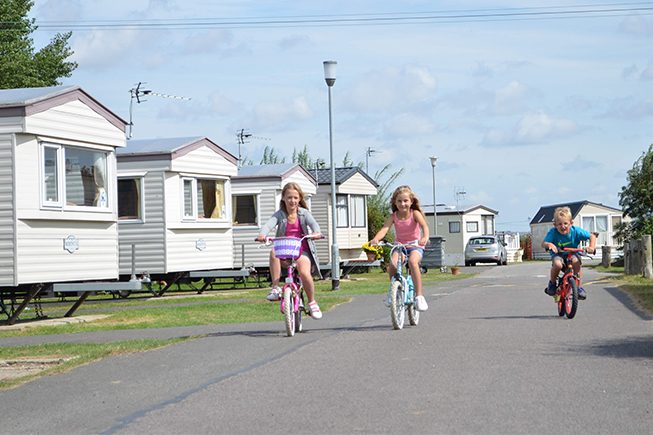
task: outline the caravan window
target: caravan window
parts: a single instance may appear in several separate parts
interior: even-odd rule
[[[337,227],[349,227],[348,214],[348,195],[336,195],[336,203],[337,223]]]
[[[142,189],[143,177],[136,177],[132,178],[118,178],[118,216],[119,220],[143,220],[142,211]]]
[[[252,195],[235,195],[232,197],[234,218],[233,223],[234,226],[258,226],[257,217],[257,201],[258,195]]]
[[[356,195],[351,195],[351,215],[352,227],[366,227],[366,219],[365,198],[364,196]]]
[[[185,177],[182,180],[182,190],[183,220],[208,219],[226,219],[225,194],[225,184],[223,180],[191,178]]]
[[[103,151],[77,148],[53,144],[42,144],[42,205],[48,207],[89,207],[95,209],[109,209],[108,174],[108,153]]]

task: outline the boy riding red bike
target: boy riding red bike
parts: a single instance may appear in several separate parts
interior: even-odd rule
[[[589,240],[589,246],[587,249],[587,253],[591,254],[595,252],[596,239],[595,235],[583,229],[573,225],[571,210],[567,206],[556,208],[554,212],[554,227],[547,233],[541,246],[550,252],[552,260],[552,265],[549,284],[545,290],[546,295],[555,296],[556,292],[556,282],[560,273],[563,269],[565,263],[563,258],[570,254],[563,252],[561,248],[572,248],[577,249],[582,241]],[[571,255],[572,266],[575,274],[579,277],[578,299],[582,300],[586,299],[586,293],[582,286],[582,273],[580,255],[578,252],[572,252]]]

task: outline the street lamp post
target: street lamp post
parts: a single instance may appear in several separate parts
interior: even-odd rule
[[[433,176],[433,191],[434,213],[434,235],[437,235],[437,217],[436,204],[437,206],[436,199],[436,171],[435,173],[436,164],[438,157],[430,157],[431,162],[432,166]]]
[[[333,120],[332,97],[332,88],[336,79],[336,73],[337,61],[323,61],[325,78],[328,88],[329,118],[330,161],[331,167],[331,182],[332,228],[331,263],[332,269],[331,273],[332,279],[332,290],[339,290],[339,251],[337,243],[336,185],[335,166],[333,150]]]

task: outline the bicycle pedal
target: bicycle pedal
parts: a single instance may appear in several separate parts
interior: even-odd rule
[[[554,296],[554,300],[556,303],[559,302],[560,298],[560,295],[559,294],[555,294]]]

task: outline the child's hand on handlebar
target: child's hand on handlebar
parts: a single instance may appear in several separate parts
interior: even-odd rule
[[[265,242],[266,240],[266,236],[264,235],[258,235],[256,239],[256,241],[261,242]]]
[[[420,238],[418,243],[420,247],[424,247],[428,243],[428,239],[427,237],[424,237]]]
[[[595,254],[596,251],[595,248],[591,247],[588,247],[586,250],[587,253],[590,254]]]

